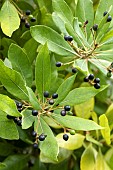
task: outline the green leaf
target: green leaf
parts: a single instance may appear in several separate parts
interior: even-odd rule
[[[70,133],[65,133],[67,134],[68,134],[69,138],[68,141],[66,141],[63,139],[63,135],[64,133],[59,133],[56,137],[59,147],[64,148],[70,150],[74,150],[79,148],[82,147],[85,136],[81,135],[82,134],[77,134],[77,133],[74,135],[70,135]]]
[[[15,140],[19,139],[19,136],[18,131],[14,122],[12,121],[14,120],[11,120],[7,119],[6,114],[2,111],[0,109],[0,129],[2,129],[0,132],[0,137],[6,139],[10,140],[14,140],[15,138]]]
[[[74,108],[76,115],[79,117],[87,119],[90,118],[91,115],[94,108],[94,98],[91,98],[91,99],[85,102],[78,105],[75,105]]]
[[[3,162],[6,166],[7,167],[1,168],[0,166],[0,170],[13,170],[11,169],[16,170],[18,170],[16,169],[21,170],[25,167],[26,167],[26,165],[29,159],[29,155],[25,155],[19,154],[21,155],[12,155],[6,158]]]
[[[90,170],[95,170],[95,160],[94,153],[93,149],[91,145],[89,145],[85,150],[82,155],[81,157],[81,161],[80,164],[81,170],[87,170],[85,169]]]
[[[34,109],[35,109],[39,110],[41,107],[38,100],[35,95],[31,88],[27,87],[26,87],[28,92],[29,98],[29,100]]]
[[[76,75],[74,75],[68,78],[61,84],[56,92],[58,95],[58,97],[55,101],[54,106],[58,104],[67,96],[73,85]]]
[[[106,170],[105,167],[105,161],[103,156],[101,152],[101,150],[99,150],[99,151],[96,158],[96,163],[95,164],[96,170]]]
[[[13,153],[15,148],[15,147],[7,142],[2,143],[4,142],[0,142],[0,156],[7,156]]]
[[[86,134],[86,141],[88,141],[97,145],[98,146],[102,147],[103,146],[102,143],[101,143],[96,140],[91,136],[89,135],[91,134]]]
[[[77,59],[76,61],[75,59],[74,66],[75,67],[80,71],[84,73],[83,74],[87,75],[89,73],[88,68],[88,61],[84,59]]]
[[[1,98],[0,103],[0,110],[1,110],[7,114],[13,116],[17,116],[18,117],[22,115],[18,112],[16,105],[16,104],[12,99],[5,95],[0,94],[0,100]]]
[[[110,168],[107,170],[112,170],[113,168],[113,148],[111,148],[106,152],[105,157],[105,159],[107,163],[107,166],[108,164]]]
[[[53,161],[57,162],[57,158],[59,150],[58,149],[58,145],[55,137],[54,136],[52,131],[47,124],[41,117],[40,120],[40,124],[37,130],[37,123],[39,122],[35,121],[35,125],[34,129],[37,133],[38,132],[39,135],[43,133],[48,136],[46,138],[42,143],[41,141],[39,146],[42,154],[46,157]]]
[[[64,117],[58,114],[56,114],[52,113],[51,117],[54,119],[60,124],[64,127],[70,128],[76,130],[80,130],[87,131],[101,129],[103,128],[96,123],[94,121],[88,120],[81,118],[73,116],[69,116],[67,115]]]
[[[47,45],[46,43],[41,49],[39,52],[39,53],[36,60],[35,74],[36,86],[38,94],[40,99],[44,102],[44,97],[43,95],[44,91],[49,91],[50,87],[51,79],[51,68],[50,57]]]
[[[108,85],[106,86],[102,85],[100,89],[96,89],[93,87],[83,87],[77,88],[69,92],[69,93],[66,97],[60,104],[61,105],[68,105],[72,106],[86,102],[88,100],[93,97],[97,94],[102,91],[108,87]]]
[[[38,47],[38,43],[32,38],[27,41],[25,42],[27,43],[25,43],[23,48],[25,49],[30,63],[32,64],[37,55],[37,51],[36,53]],[[32,47],[31,49],[31,45],[32,43]]]
[[[25,83],[23,79],[19,73],[5,66],[3,62],[2,61],[1,59],[0,62],[0,80],[5,87],[10,93],[19,98],[24,100],[28,100],[28,96],[26,86],[25,88]]]
[[[23,111],[22,112],[22,129],[27,129],[32,126],[33,122],[35,121],[35,117],[32,115],[32,111],[30,110],[25,110]]]
[[[1,16],[0,15],[1,26],[3,33],[8,36],[11,37],[12,33],[19,28],[20,22],[20,21],[17,10],[16,9],[9,1],[5,1],[5,2],[2,7],[1,10],[0,14]]]
[[[101,40],[101,43],[104,44],[110,44],[111,43],[112,45],[113,41],[113,30],[108,31],[106,34],[105,34]]]
[[[52,0],[53,9],[58,15],[62,20],[63,22],[67,22],[71,24],[72,24],[73,19],[73,15],[72,12],[67,4],[64,0],[59,0],[55,1],[57,0]]]
[[[113,60],[113,50],[111,49],[112,50],[101,51],[100,50],[98,54],[96,54],[96,58],[98,59],[105,60],[112,62]]]
[[[36,26],[31,27],[31,34],[34,39],[38,42],[44,45],[47,41],[49,50],[57,54],[64,56],[72,56],[76,55],[76,54],[72,48],[71,48],[67,42],[66,43],[62,36],[57,33],[57,32],[50,28],[46,26],[40,25]]]
[[[110,128],[108,122],[108,120],[105,114],[104,114],[99,117],[100,125],[101,126],[105,128],[103,129],[101,129],[101,133],[107,144],[110,145],[111,144],[110,135]]]
[[[86,40],[88,38],[89,39],[91,33],[90,28],[92,27],[94,18],[94,17],[93,2],[90,0],[85,1],[81,0],[78,0],[78,2],[76,8],[76,16],[77,16],[79,21],[83,23],[87,20],[89,21],[89,22],[86,27],[86,32],[87,32],[86,36]]]
[[[33,74],[32,72],[31,65],[28,58],[26,54],[22,48],[15,44],[11,44],[10,48],[9,46],[8,57],[11,62],[13,69],[19,72],[23,78],[26,82],[27,85],[30,86],[32,85]]]
[[[110,128],[112,129],[113,127],[113,102],[108,108],[105,114],[108,120]]]

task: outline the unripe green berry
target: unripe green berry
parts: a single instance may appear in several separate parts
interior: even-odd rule
[[[68,132],[72,135],[75,135],[75,130],[71,130]]]

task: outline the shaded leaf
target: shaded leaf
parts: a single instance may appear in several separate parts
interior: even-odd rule
[[[27,129],[32,126],[33,122],[35,121],[35,117],[32,115],[32,111],[30,110],[25,110],[23,111],[22,112],[22,129]]]

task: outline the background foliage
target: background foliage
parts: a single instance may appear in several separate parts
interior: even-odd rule
[[[85,1],[81,0],[0,0],[0,130],[0,170],[55,170],[59,169],[70,170],[112,170],[113,168],[113,87],[112,85],[113,81],[113,48],[113,22],[112,18],[113,14],[113,0],[89,0]],[[95,76],[87,82],[83,79],[91,74]],[[62,117],[62,110],[65,111],[65,106],[72,108],[65,112],[67,114]],[[94,78],[100,78],[100,83],[97,88]],[[44,135],[44,141],[40,140],[40,134]],[[68,135],[68,140],[63,139],[64,134]],[[48,96],[44,98],[44,92],[49,92]],[[66,40],[66,36],[72,36],[70,40]],[[57,94],[58,96],[54,98],[52,94]],[[57,64],[60,63],[60,68]]]

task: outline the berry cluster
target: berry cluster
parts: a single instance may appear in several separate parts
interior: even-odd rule
[[[42,141],[44,141],[47,136],[48,135],[44,135],[43,132],[41,135],[37,136],[37,133],[34,131],[32,131],[32,135],[35,139],[35,143],[33,144],[33,148],[36,149],[38,148],[38,144],[37,140]]]
[[[29,18],[31,22],[35,22],[36,21],[36,17],[35,19],[31,14],[31,11],[30,10],[26,10],[25,15],[24,14],[21,18],[21,22],[24,22],[25,23],[25,27],[28,28],[30,28],[30,23],[28,21]]]
[[[52,95],[48,102],[49,102],[50,105],[53,105],[54,103],[54,99],[58,98],[58,94],[56,93],[52,94]],[[45,98],[49,98],[49,92],[47,91],[46,90],[43,94],[43,95]]]
[[[93,85],[94,85],[94,88],[99,89],[100,87],[100,79],[98,78],[94,78],[94,75],[92,74],[88,74],[90,75],[84,78],[84,82],[88,82]]]
[[[65,116],[68,110],[69,112],[71,108],[69,105],[64,106],[64,108],[65,109],[61,110],[61,113],[60,111],[61,116]]]

